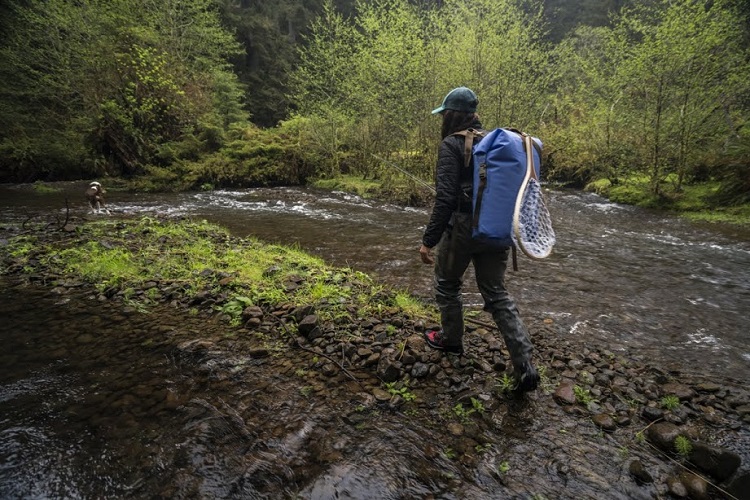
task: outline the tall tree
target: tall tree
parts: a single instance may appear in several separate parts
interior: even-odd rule
[[[210,130],[211,143],[232,122],[244,119],[239,100],[242,94],[236,79],[228,69],[225,57],[238,49],[232,38],[220,25],[211,0],[171,0],[165,1],[97,0],[29,2],[22,0],[9,0],[4,6],[0,20],[5,35],[0,46],[0,162],[5,178],[73,177],[103,173],[106,166],[114,172],[132,173],[153,162],[159,162],[166,144],[180,142]]]
[[[732,113],[732,104],[743,89],[747,89],[748,57],[740,45],[741,31],[734,13],[724,1],[709,2],[676,2],[665,5],[663,13],[646,10],[626,11],[618,27],[618,35],[628,43],[628,53],[617,76],[628,85],[626,99],[630,125],[641,130],[638,144],[654,194],[660,192],[661,185],[670,173],[675,173],[678,190],[687,173],[721,150],[726,137],[735,132],[727,127],[725,116]]]

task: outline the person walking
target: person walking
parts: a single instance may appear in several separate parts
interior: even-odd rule
[[[465,154],[465,135],[454,135],[463,131],[484,131],[477,113],[478,97],[470,88],[460,87],[450,91],[443,100],[441,105],[431,112],[442,116],[441,137],[437,165],[435,203],[425,230],[419,252],[423,263],[434,266],[434,284],[436,301],[441,314],[441,330],[427,330],[424,335],[428,345],[432,348],[459,355],[463,354],[464,323],[461,290],[464,274],[471,262],[474,266],[477,285],[484,301],[484,309],[490,313],[503,337],[513,365],[516,390],[523,392],[536,390],[540,376],[531,361],[533,347],[516,305],[505,286],[505,274],[510,248],[495,246],[472,238],[472,194],[473,172]],[[433,257],[433,247],[437,251]],[[475,141],[481,136],[475,135]]]

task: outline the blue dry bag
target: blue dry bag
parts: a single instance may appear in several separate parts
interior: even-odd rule
[[[514,247],[513,232],[513,223],[515,204],[526,175],[527,160],[523,137],[525,134],[514,129],[498,128],[488,133],[472,148],[473,188],[472,196],[473,212],[473,237],[500,247]],[[540,174],[542,142],[538,139],[533,137],[533,164],[538,179]],[[482,137],[477,131],[470,130],[457,133],[466,137],[467,152],[475,137]],[[467,153],[467,166],[469,157]]]

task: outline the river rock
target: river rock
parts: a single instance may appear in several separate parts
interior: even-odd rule
[[[707,500],[710,498],[708,494],[708,484],[704,479],[690,472],[682,472],[679,476],[679,480],[685,487],[690,498],[696,500]]]
[[[681,433],[680,429],[674,424],[667,422],[659,422],[649,427],[646,433],[647,437],[651,442],[662,450],[670,453],[674,451],[674,441]]]
[[[735,407],[735,411],[739,414],[739,416],[743,418],[746,416],[750,415],[750,404],[744,404],[746,405],[742,405]]]
[[[380,388],[375,387],[372,391],[373,396],[375,397],[376,401],[381,402],[386,402],[390,400],[391,398],[391,394]]]
[[[322,336],[323,334],[321,330],[318,325],[318,319],[317,315],[308,315],[303,318],[298,325],[298,332],[309,340],[313,340]]]
[[[699,442],[693,442],[690,457],[690,461],[705,472],[720,481],[724,481],[733,475],[739,467],[741,463],[741,457],[737,454],[731,451],[717,447],[711,446],[705,443]]]
[[[177,349],[183,352],[190,353],[194,353],[208,350],[214,347],[214,343],[208,340],[202,339],[195,339],[186,341],[178,345]]]
[[[659,420],[663,418],[664,414],[663,410],[655,407],[645,406],[642,411],[641,415],[646,421],[653,422]]]
[[[675,497],[680,498],[684,498],[688,496],[688,492],[685,486],[677,477],[673,476],[669,476],[666,481],[667,487],[670,494]]]
[[[242,312],[242,320],[257,319],[261,319],[264,314],[262,309],[258,306],[247,306]]]
[[[640,460],[636,459],[631,462],[629,466],[629,471],[639,485],[645,484],[653,482],[653,478],[651,474],[647,471]]]
[[[715,383],[711,382],[704,382],[696,385],[696,390],[700,392],[710,393],[714,393],[718,392],[721,388],[721,386]]]
[[[564,382],[559,385],[554,394],[553,397],[558,403],[565,405],[572,405],[576,403],[576,398],[575,393],[573,388],[573,384],[568,382]]]
[[[671,382],[672,383],[667,383],[661,386],[661,390],[662,396],[673,395],[677,396],[681,401],[690,400],[696,393],[688,386],[682,384]]]
[[[426,377],[429,373],[429,365],[420,362],[416,362],[413,366],[411,372],[411,376],[414,378],[421,378]]]
[[[381,357],[377,367],[377,373],[380,379],[385,383],[395,382],[400,376],[400,369],[394,361],[385,356]]]
[[[614,431],[617,427],[616,423],[610,415],[605,413],[600,413],[592,416],[592,422],[600,428],[606,431]]]
[[[449,433],[454,436],[461,436],[463,435],[465,430],[463,425],[459,423],[455,422],[449,422],[446,427]]]
[[[726,489],[728,493],[738,498],[745,498],[750,490],[750,472],[746,472],[733,479]]]

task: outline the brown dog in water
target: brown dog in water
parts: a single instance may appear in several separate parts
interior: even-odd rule
[[[105,192],[102,186],[99,182],[93,181],[90,184],[86,191],[86,197],[93,213],[97,213],[103,210],[109,215],[109,211],[106,207],[104,201],[104,194]]]

